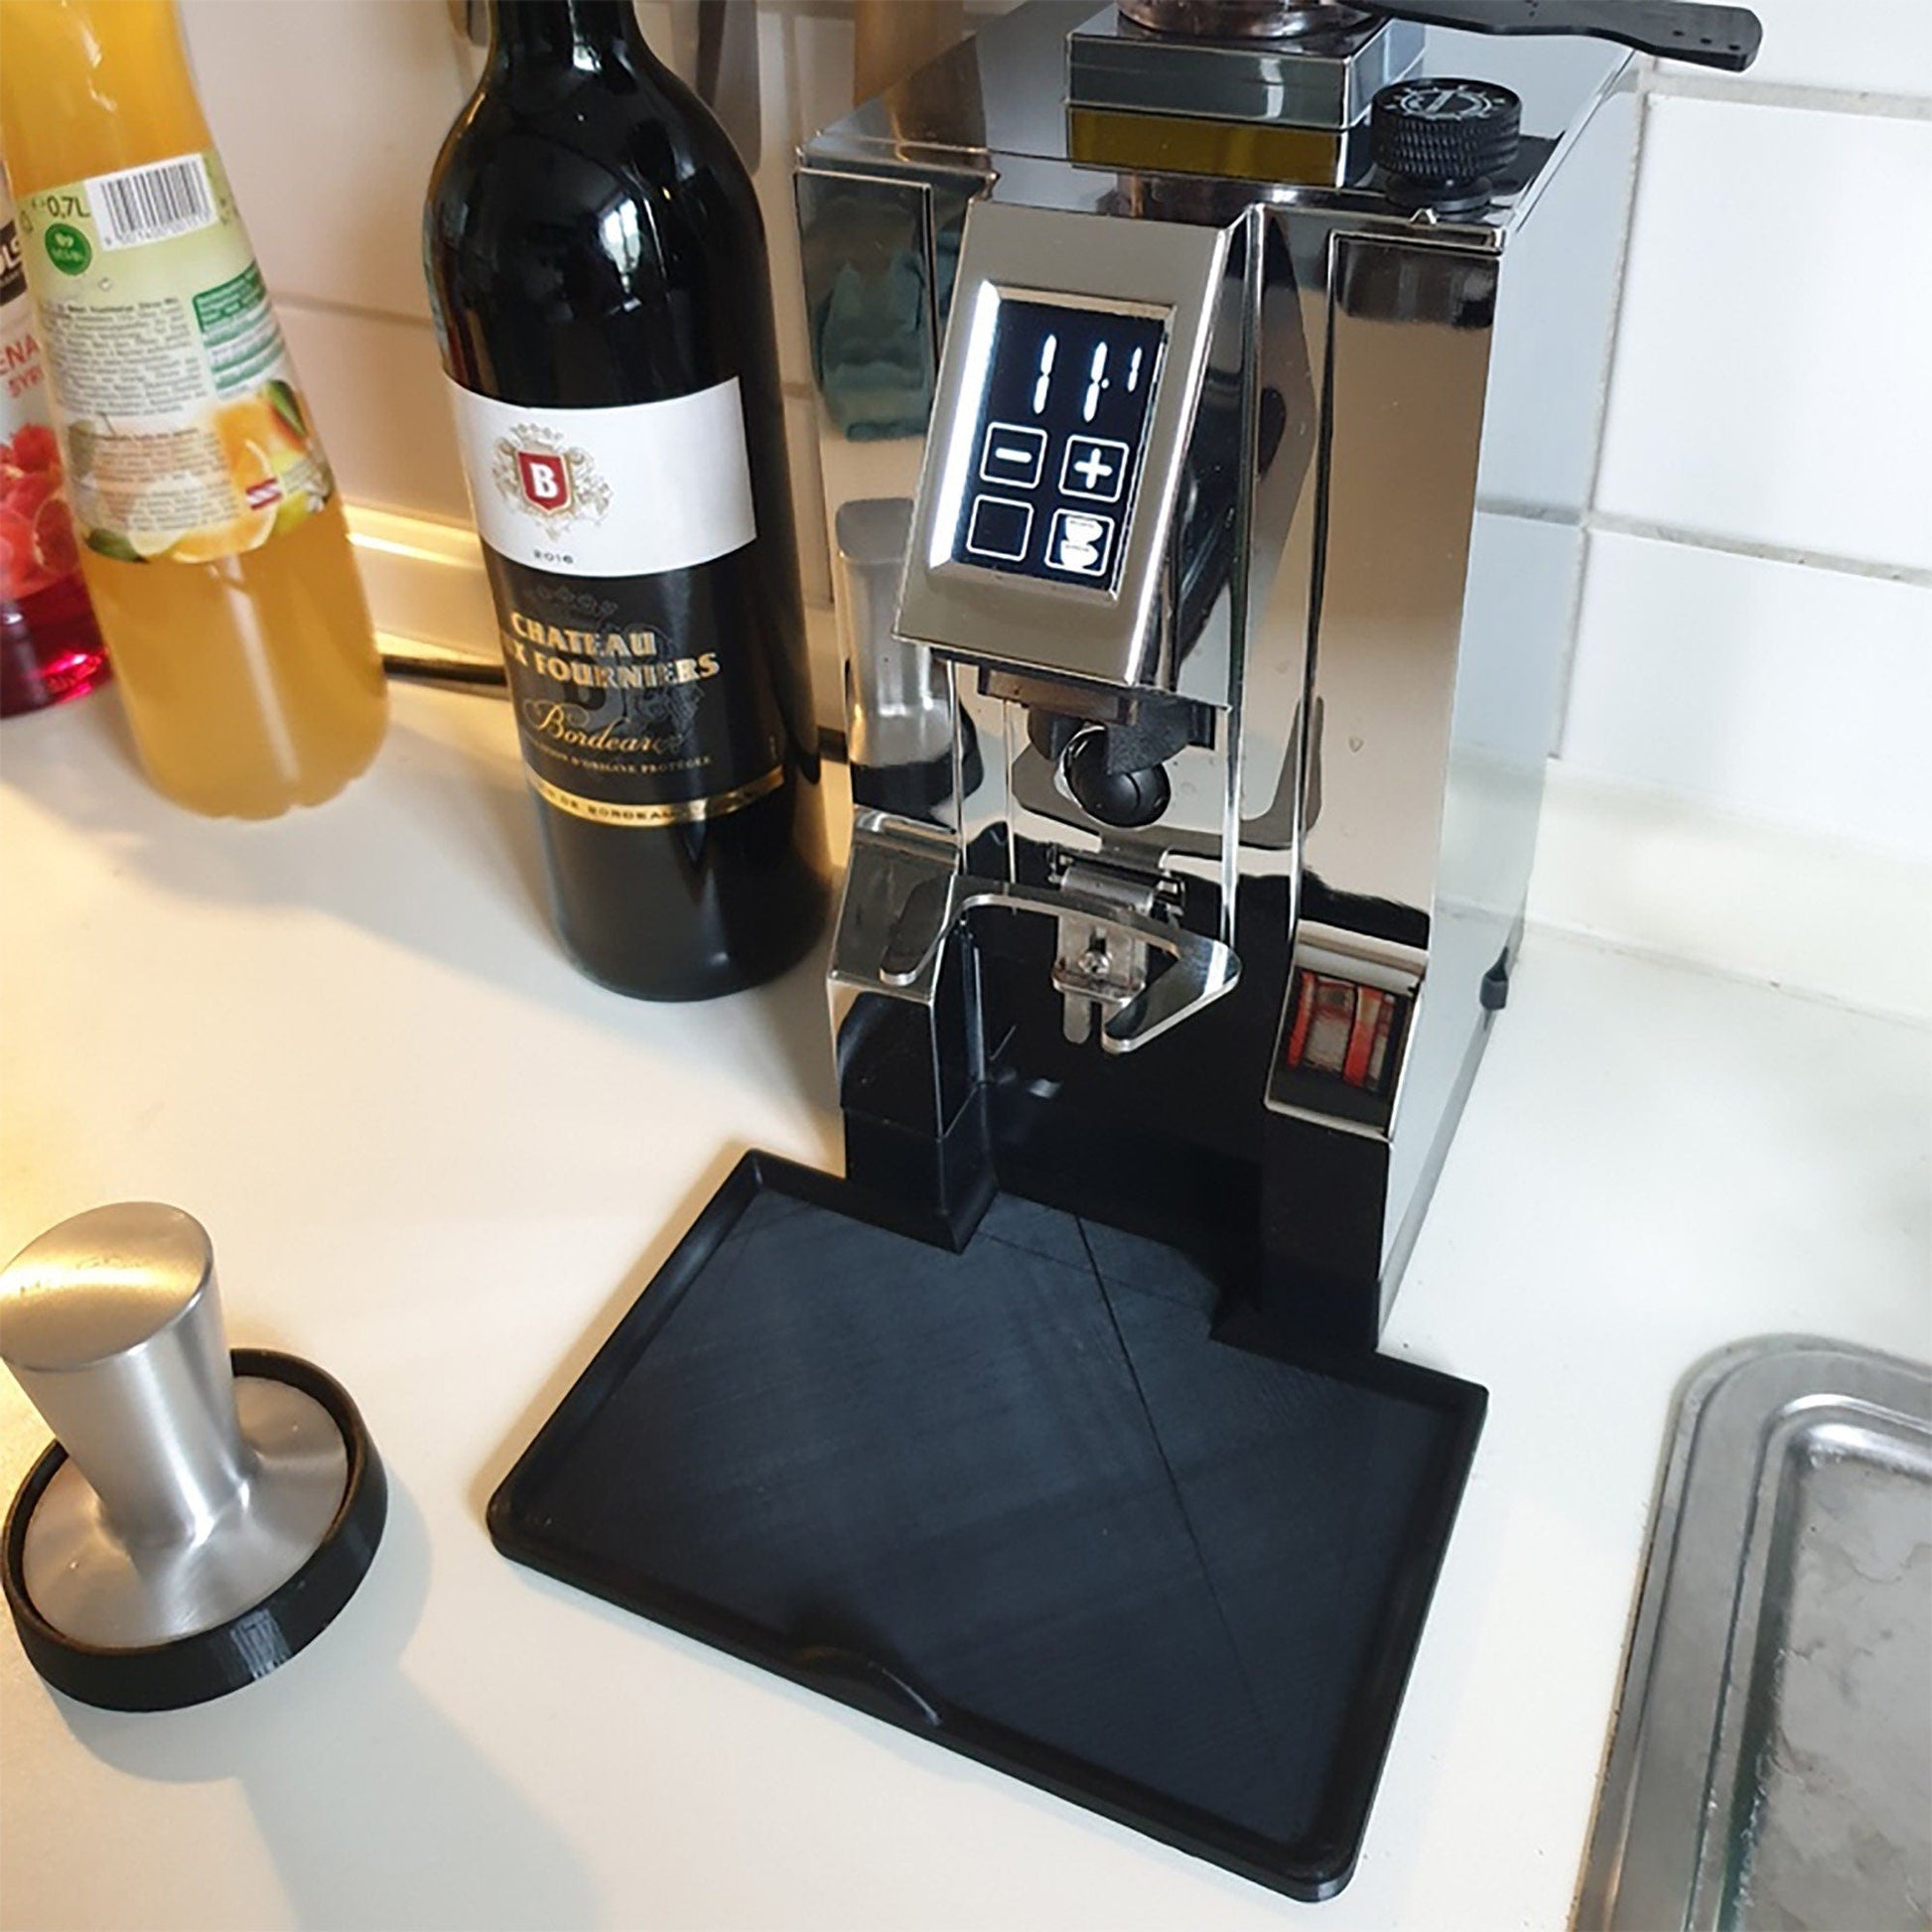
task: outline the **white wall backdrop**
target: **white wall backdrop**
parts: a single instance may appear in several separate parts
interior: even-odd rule
[[[1905,850],[1932,851],[1932,0],[1759,0],[1766,49],[1750,74],[1735,79],[1678,68],[1649,74],[1640,167],[1563,756],[1582,769],[1698,794],[1725,808]]]
[[[1640,165],[1562,757],[1581,773],[1675,792],[1712,808],[1906,852],[1932,849],[1932,0],[1756,0],[1767,29],[1764,57],[1740,79],[1673,69],[1648,74]],[[426,306],[417,241],[431,159],[477,71],[441,0],[182,0],[205,96],[333,455],[351,500],[455,522],[467,516]],[[771,243],[808,596],[823,604],[827,586],[788,179],[791,148],[851,103],[854,37],[847,0],[759,0],[763,150],[758,178]],[[668,55],[689,39],[675,0],[641,0],[646,35]]]

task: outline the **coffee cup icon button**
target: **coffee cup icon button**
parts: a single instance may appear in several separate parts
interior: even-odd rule
[[[1081,576],[1099,576],[1105,572],[1115,527],[1113,519],[1081,511],[1061,510],[1056,512],[1049,548],[1049,561],[1054,569]]]

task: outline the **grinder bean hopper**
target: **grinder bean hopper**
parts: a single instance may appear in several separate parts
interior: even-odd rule
[[[796,190],[846,675],[854,824],[829,976],[847,1158],[842,1180],[750,1155],[495,1496],[491,1528],[508,1553],[1293,1895],[1320,1898],[1347,1880],[1475,1442],[1483,1391],[1375,1349],[1513,970],[1578,577],[1634,150],[1634,49],[1742,68],[1758,38],[1743,10],[1635,0],[1125,0],[1118,11],[1035,0],[806,144]]]

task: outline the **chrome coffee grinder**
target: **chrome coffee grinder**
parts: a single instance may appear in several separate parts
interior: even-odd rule
[[[847,1173],[747,1154],[493,1499],[490,1527],[507,1554],[1267,1885],[1318,1899],[1348,1880],[1480,1429],[1483,1390],[1375,1348],[1514,964],[1574,605],[1631,177],[1637,98],[1629,48],[1742,68],[1758,36],[1742,10],[1642,0],[1033,0],[806,144],[796,193],[846,681],[854,821],[830,977]]]
[[[1119,10],[1034,4],[807,144],[796,182],[846,650],[855,810],[851,868],[831,972],[851,1176],[969,1227],[991,1182],[1219,1248],[1217,1257],[1291,1332],[1373,1346],[1512,971],[1571,623],[1630,181],[1635,98],[1630,47],[1739,69],[1756,50],[1757,22],[1739,9],[1598,0],[1450,0],[1358,7],[1294,0],[1123,0]]]

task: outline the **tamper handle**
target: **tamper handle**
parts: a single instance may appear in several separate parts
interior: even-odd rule
[[[135,1201],[94,1208],[58,1225],[25,1248],[0,1277],[0,1354],[95,1494],[117,1537],[131,1548],[199,1542],[246,1487],[250,1459],[241,1439],[209,1238],[195,1217],[167,1204]]]

